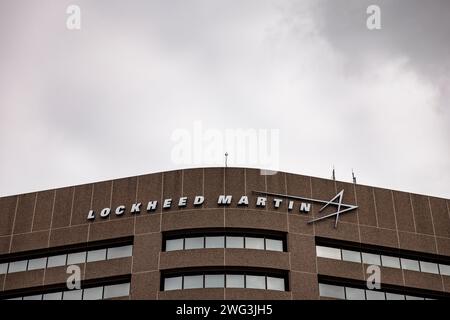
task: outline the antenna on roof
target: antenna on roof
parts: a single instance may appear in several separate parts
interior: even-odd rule
[[[336,180],[335,175],[335,169],[333,164],[332,175],[332,179],[335,180]]]
[[[227,166],[227,164],[228,152],[225,152],[225,169]]]
[[[353,167],[352,169],[352,179],[354,184],[358,183],[357,182],[355,174],[353,170]]]

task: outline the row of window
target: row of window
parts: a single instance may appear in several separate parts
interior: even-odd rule
[[[393,256],[383,255],[350,250],[341,249],[332,247],[316,246],[316,250],[317,256],[327,258],[368,264],[415,271],[439,274],[450,276],[450,267],[449,265],[433,263],[424,261],[402,258]]]
[[[108,299],[127,296],[130,294],[130,283],[123,283],[121,284],[93,287],[85,289],[70,290],[41,294],[31,295],[20,297],[12,298],[7,300],[97,300]]]
[[[263,275],[237,274],[201,274],[197,275],[189,275],[165,277],[163,291],[202,288],[239,288],[258,289],[271,290],[286,291],[285,278]]]
[[[113,259],[132,256],[132,245],[125,245],[127,246],[114,247],[92,250],[51,256],[3,263],[0,264],[0,274],[10,273],[41,269],[82,263]]]
[[[166,240],[165,245],[165,251],[186,250],[192,249],[215,248],[240,248],[253,249],[277,251],[283,251],[283,241],[278,239],[273,239],[261,237],[237,236],[225,236],[205,236],[184,238],[170,239]]]
[[[321,297],[325,297],[338,299],[349,300],[434,300],[432,299],[416,296],[393,293],[385,291],[364,289],[345,286],[332,285],[328,284],[319,283],[319,292]]]

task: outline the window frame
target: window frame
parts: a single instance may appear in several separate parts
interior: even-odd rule
[[[205,249],[205,236],[193,236],[191,237],[185,237],[184,240],[184,250],[196,250]],[[202,243],[201,247],[196,247],[186,248],[187,245],[187,241],[190,239],[201,239],[201,243]]]
[[[342,249],[340,248],[324,246],[320,245],[316,245],[316,256],[321,258],[337,260],[342,261]],[[332,251],[334,250],[339,251],[339,258],[334,257],[334,255],[332,254],[330,255],[326,254],[327,249],[328,250]],[[324,253],[319,254],[319,251],[324,249],[325,250]],[[323,254],[325,253],[326,255]]]

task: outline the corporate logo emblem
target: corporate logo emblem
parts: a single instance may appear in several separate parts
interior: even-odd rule
[[[329,201],[327,201],[291,195],[257,191],[252,192],[259,195],[254,199],[256,208],[266,208],[273,202],[271,206],[275,211],[281,208],[281,204],[286,200],[287,211],[291,213],[294,209],[303,214],[307,214],[311,211],[312,203],[317,203],[322,204],[319,213],[328,207],[335,207],[335,212],[329,213],[323,216],[317,217],[307,222],[309,224],[335,216],[335,222],[334,227],[337,227],[339,216],[344,213],[349,212],[357,208],[357,206],[343,203],[343,198],[344,190],[342,190]],[[204,195],[198,195],[190,199],[184,196],[174,199],[170,198],[162,199],[161,203],[157,200],[151,200],[145,203],[140,202],[134,203],[127,209],[127,205],[120,205],[115,208],[104,208],[99,211],[100,218],[106,218],[112,213],[118,216],[122,215],[127,211],[131,214],[139,214],[143,212],[151,213],[156,211],[157,207],[161,205],[162,213],[174,207],[181,209],[186,207],[190,201],[194,207],[201,207],[205,201]],[[238,201],[234,200],[232,195],[219,195],[216,202],[218,206],[229,206],[233,203],[238,207],[247,207],[249,204],[249,196],[245,195],[241,196]],[[88,220],[95,220],[97,213],[93,210],[89,210],[87,217]],[[268,196],[273,197],[272,201],[268,200]]]
[[[337,225],[340,214],[354,210],[358,207],[354,205],[343,204],[342,202],[344,191],[345,190],[341,190],[336,196],[329,201],[323,205],[319,211],[320,212],[328,206],[333,205],[337,207],[337,210],[334,212],[321,217],[316,218],[309,221],[308,222],[308,223],[312,223],[316,221],[318,221],[331,217],[335,216],[335,227],[336,229]],[[337,198],[339,202],[334,202]]]
[[[280,197],[300,200],[310,202],[324,204],[319,210],[321,213],[326,207],[330,206],[334,206],[337,210],[335,212],[327,214],[323,216],[315,218],[307,222],[309,224],[332,217],[335,217],[335,222],[334,226],[336,229],[340,214],[342,214],[354,210],[358,208],[358,206],[342,203],[343,200],[344,190],[341,190],[338,194],[328,201],[321,200],[303,197],[297,196],[279,194],[275,193],[261,192],[256,192],[258,193]]]

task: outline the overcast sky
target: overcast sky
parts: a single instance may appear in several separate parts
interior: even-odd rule
[[[334,164],[337,179],[351,182],[351,168],[355,169],[359,183],[450,198],[450,0],[347,1],[181,0],[162,1],[62,0],[0,0],[0,196],[186,167],[202,166],[196,163],[181,165],[171,159],[174,143],[172,136],[176,129],[192,130],[195,122],[200,121],[205,129],[279,129],[279,170],[329,178]],[[366,7],[371,4],[380,5],[382,30],[366,29]],[[81,7],[81,30],[68,30],[66,9],[71,3]]]

